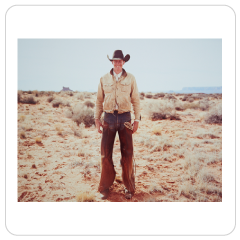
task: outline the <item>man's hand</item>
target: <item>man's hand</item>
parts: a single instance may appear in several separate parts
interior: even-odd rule
[[[95,119],[95,124],[97,129],[99,133],[102,133],[101,129],[100,131],[100,126],[102,126],[102,124],[99,119]]]
[[[139,123],[138,121],[134,121],[133,125],[132,123],[133,128],[133,132],[131,133],[135,133],[137,131]]]

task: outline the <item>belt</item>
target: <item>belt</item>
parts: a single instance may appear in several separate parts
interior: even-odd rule
[[[120,114],[129,113],[127,112],[118,113],[118,110],[114,110],[114,113],[119,114]],[[106,112],[104,112],[107,114],[110,114]]]

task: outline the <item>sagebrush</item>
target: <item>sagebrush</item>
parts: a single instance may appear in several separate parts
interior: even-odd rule
[[[94,112],[91,108],[88,107],[83,104],[79,103],[73,109],[73,111],[72,120],[77,123],[77,125],[84,123],[86,127],[91,127],[89,126],[95,125]]]

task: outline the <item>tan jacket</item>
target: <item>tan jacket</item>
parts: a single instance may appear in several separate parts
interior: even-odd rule
[[[117,83],[116,79],[113,73],[113,67],[111,71],[100,78],[100,82],[98,86],[95,114],[95,118],[100,119],[102,112],[113,113],[115,109],[116,103],[118,106],[118,111],[120,114],[126,112],[131,112],[131,102],[133,105],[134,114],[136,120],[140,120],[140,102],[138,90],[135,78],[132,74],[128,73],[123,69],[122,74]]]

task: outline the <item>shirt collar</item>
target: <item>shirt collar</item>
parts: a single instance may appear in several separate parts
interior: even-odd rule
[[[114,76],[118,76],[116,77],[120,78],[122,74],[122,72],[118,73],[120,74],[116,74],[113,69]]]

